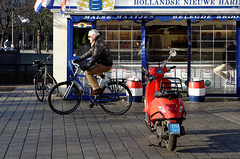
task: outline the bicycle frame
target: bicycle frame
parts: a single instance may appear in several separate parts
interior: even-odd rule
[[[116,98],[116,97],[111,89],[107,83],[105,79],[101,78],[99,84],[100,86],[102,82],[103,83],[104,83],[108,90],[109,89],[111,93],[111,95],[114,97],[110,99],[105,99],[99,100],[95,99],[98,97],[96,96],[90,96],[90,94],[87,89],[86,89],[82,83],[77,77],[79,77],[81,76],[77,74],[79,70],[80,69],[78,64],[71,62],[71,64],[77,69],[72,73],[74,74],[70,75],[71,83],[70,87],[68,87],[68,88],[64,95],[63,99],[65,99],[70,95],[70,91],[72,87],[75,82],[76,81],[81,88],[82,88],[89,98],[92,105],[93,104],[98,103],[105,102],[113,100],[117,99]]]
[[[46,87],[47,79],[47,73],[48,69],[47,71],[47,65],[45,64],[43,65],[45,66],[40,69],[44,69],[44,72],[42,76],[44,77],[43,81],[44,83],[43,87],[45,88]]]
[[[43,87],[45,88],[46,87],[47,79],[48,71],[47,64],[45,62],[49,60],[51,58],[52,54],[50,54],[46,59],[37,65],[38,66],[37,73],[38,73],[43,77],[44,77],[43,81],[44,83]],[[40,73],[42,72],[43,69],[44,71],[44,73]]]

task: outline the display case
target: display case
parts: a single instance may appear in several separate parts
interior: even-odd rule
[[[139,45],[138,47],[136,43],[137,41],[137,37],[141,37],[141,24],[133,21],[128,21],[128,20],[120,22],[118,21],[113,20],[106,22],[98,21],[97,24],[97,28],[110,49],[113,59],[119,61],[139,61],[141,60],[141,56],[139,53],[141,49]]]
[[[227,48],[227,43],[230,42],[235,43],[234,39],[236,39],[236,28],[235,21],[231,20],[225,21],[214,20],[210,22],[204,21],[200,21],[199,19],[198,23],[196,22],[192,24],[192,30],[191,28],[192,34],[192,60],[195,61],[208,61],[218,62],[222,60],[222,54]]]
[[[191,34],[192,40],[191,38],[192,43],[191,54],[191,70],[197,70],[196,73],[191,73],[190,79],[199,78],[205,81],[206,92],[214,92],[215,94],[220,93],[236,93],[236,68],[232,68],[230,69],[229,65],[222,65],[228,63],[236,63],[236,59],[232,58],[229,58],[228,54],[232,56],[235,53],[236,56],[236,47],[235,43],[236,35],[236,21],[232,20],[221,21],[219,20],[206,21],[204,20],[199,20],[192,23]],[[227,78],[232,80],[231,85],[226,84]],[[229,50],[227,47],[231,45],[235,46],[235,49]],[[223,66],[223,69],[219,70],[214,69],[219,66]]]
[[[169,55],[169,51],[172,47],[173,48],[178,52],[178,56],[171,58],[171,61],[180,62],[187,61],[188,49],[188,45],[187,26],[187,22],[184,20],[180,22],[172,20],[174,21],[163,22],[159,20],[154,20],[152,21],[147,23],[146,26],[146,37],[150,39],[149,42],[149,47],[148,51],[149,53],[148,60],[151,62],[160,62],[166,59]]]

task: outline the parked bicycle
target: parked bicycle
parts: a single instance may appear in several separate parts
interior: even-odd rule
[[[50,54],[45,60],[41,62],[40,60],[36,60],[33,62],[33,66],[36,66],[37,68],[36,74],[34,75],[33,84],[34,82],[35,92],[38,100],[42,102],[43,101],[45,96],[48,95],[49,90],[50,90],[53,85],[57,84],[57,83],[54,77],[49,74],[48,69],[46,62],[51,58],[52,54]]]
[[[82,98],[82,91],[86,92],[86,93],[89,98],[91,103],[90,108],[96,105],[100,105],[103,110],[107,113],[114,115],[121,115],[127,112],[130,108],[132,104],[132,94],[130,90],[124,82],[109,78],[109,80],[105,81],[105,76],[104,74],[100,76],[100,80],[99,84],[102,90],[103,90],[103,94],[100,95],[90,96],[88,91],[80,81],[77,77],[81,76],[77,74],[79,70],[81,70],[82,66],[71,61],[69,63],[72,69],[72,73],[70,76],[71,81],[67,81],[59,83],[53,87],[49,93],[48,100],[50,108],[56,113],[63,115],[69,114],[76,110],[79,105]]]

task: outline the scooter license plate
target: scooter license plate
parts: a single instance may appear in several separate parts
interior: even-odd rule
[[[169,124],[169,134],[180,134],[180,125],[178,124]]]

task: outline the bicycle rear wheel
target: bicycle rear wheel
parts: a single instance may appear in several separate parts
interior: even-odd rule
[[[42,76],[40,74],[36,74],[34,77],[34,86],[36,95],[38,100],[42,102],[44,99],[45,90],[44,87],[42,79]]]
[[[105,103],[103,102],[100,103],[100,105],[104,111],[110,114],[117,115],[121,115],[127,112],[130,108],[132,104],[132,94],[130,90],[124,83],[120,82],[111,82],[109,83],[108,84],[109,88],[105,86],[102,88],[103,92],[103,93],[101,96],[101,100],[104,100],[105,98],[106,102]],[[111,90],[113,92],[113,96],[111,92]],[[108,99],[111,101],[107,101]],[[114,99],[115,98],[117,99]]]
[[[50,107],[55,113],[63,115],[69,114],[76,110],[80,103],[81,99],[81,94],[77,86],[77,85],[74,84],[71,86],[72,83],[67,81],[66,82],[62,82],[57,84],[54,86],[53,87],[49,93],[48,100],[49,105]]]

